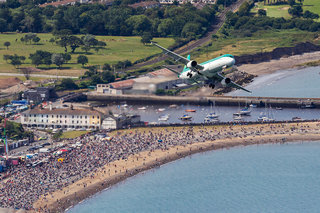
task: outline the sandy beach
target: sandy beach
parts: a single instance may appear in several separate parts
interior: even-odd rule
[[[283,143],[297,141],[313,141],[320,140],[320,122],[303,122],[301,123],[262,124],[244,125],[239,125],[235,126],[231,125],[220,126],[194,127],[194,131],[203,134],[210,131],[215,131],[222,135],[225,132],[227,136],[220,139],[210,140],[179,146],[173,146],[169,148],[149,151],[144,151],[130,156],[124,160],[118,160],[101,167],[97,171],[86,177],[45,197],[43,196],[34,203],[34,208],[50,212],[61,212],[98,192],[114,184],[124,180],[129,177],[149,169],[157,167],[161,165],[195,153],[218,149],[256,144],[275,143]],[[153,132],[161,132],[164,128],[154,128]],[[179,129],[170,128],[165,131],[179,131]],[[125,133],[133,130],[125,130],[121,133]],[[139,131],[145,131],[144,128]]]
[[[279,70],[289,69],[297,67],[299,65],[309,62],[316,61],[320,60],[320,52],[313,52],[309,53],[305,53],[300,55],[296,55],[288,57],[283,57],[277,60],[272,60],[255,64],[245,64],[238,66],[238,69],[245,72],[250,74],[259,76],[273,73]]]

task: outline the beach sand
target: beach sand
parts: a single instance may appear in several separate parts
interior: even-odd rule
[[[302,130],[294,134],[280,134],[275,127],[274,130],[274,134],[268,135],[259,135],[239,138],[241,137],[230,138],[191,144],[183,146],[178,146],[172,147],[167,150],[156,150],[152,152],[147,151],[131,156],[126,160],[119,160],[106,165],[97,172],[66,187],[49,195],[45,199],[43,195],[38,201],[34,203],[34,207],[48,210],[51,212],[61,212],[98,192],[143,171],[160,166],[161,165],[184,157],[195,153],[218,149],[232,147],[242,145],[246,145],[272,143],[281,143],[297,141],[311,141],[320,140],[319,122],[304,122],[299,124],[295,123],[272,124],[276,126],[279,125],[283,125],[287,129],[295,127],[298,127]],[[270,127],[269,124],[253,124],[255,125],[237,126],[224,126],[212,127],[223,129],[227,132],[229,127],[235,132],[247,129],[254,130],[261,130],[261,128]],[[315,130],[313,131],[305,131],[308,130]]]
[[[238,69],[245,72],[250,74],[259,76],[262,75],[271,74],[279,70],[282,70],[294,68],[302,64],[313,61],[317,61],[320,60],[320,52],[313,52],[311,53],[305,53],[300,55],[296,55],[288,57],[283,57],[279,59],[275,60],[270,60],[270,61],[253,64],[245,64],[238,66]]]

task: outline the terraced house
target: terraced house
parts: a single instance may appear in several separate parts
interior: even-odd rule
[[[21,114],[21,121],[22,125],[29,127],[43,128],[68,129],[68,128],[75,129],[100,129],[103,117],[103,114],[93,109],[73,109],[73,107],[67,108],[63,108],[55,109],[50,107],[49,109],[45,109],[37,108],[28,110]]]

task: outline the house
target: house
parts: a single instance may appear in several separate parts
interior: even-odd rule
[[[146,9],[158,7],[160,6],[160,3],[156,1],[142,1],[144,2],[140,2],[133,4],[127,6],[134,8],[135,9],[137,9],[139,7],[145,8]]]
[[[56,7],[60,6],[75,5],[77,1],[78,2],[81,3],[86,3],[89,1],[87,0],[63,0],[61,1],[57,1],[49,3],[45,3],[38,6],[41,7],[45,7],[50,5]]]
[[[50,107],[49,109],[36,108],[32,109],[26,111],[21,114],[21,122],[23,126],[41,128],[48,128],[61,129],[59,128],[66,129],[64,128],[81,129],[83,128],[88,129],[100,129],[103,116],[103,113],[95,110],[93,108],[89,109],[73,109],[72,104],[71,107],[66,109],[67,108],[54,108]]]
[[[125,90],[128,90],[132,88],[134,83],[134,80],[132,79],[128,79],[130,80],[127,80],[115,82],[108,84],[99,84],[97,85],[97,89],[96,91],[100,93],[113,94],[118,94],[116,95],[123,94],[124,89]]]
[[[178,2],[179,4],[183,4],[187,3],[196,4],[200,3],[209,4],[215,4],[217,0],[159,0],[159,3],[162,4],[173,4],[174,2]]]
[[[56,97],[55,91],[53,87],[37,87],[39,88],[31,89],[26,91],[22,94],[22,98],[25,99],[29,102],[35,103],[39,103],[44,101],[48,101]]]
[[[141,118],[140,115],[122,114],[116,114],[114,115],[109,115],[104,118],[102,122],[101,129],[114,129],[125,128],[129,126],[139,126],[141,122]]]

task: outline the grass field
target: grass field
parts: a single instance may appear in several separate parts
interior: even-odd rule
[[[114,64],[120,61],[129,60],[132,62],[161,52],[160,49],[153,46],[145,46],[140,41],[141,37],[126,37],[104,36],[97,36],[96,38],[107,43],[106,47],[98,52],[91,50],[87,56],[89,60],[89,65],[102,65],[105,63]],[[53,36],[50,34],[37,34],[41,39],[38,45],[28,44],[22,43],[19,39],[25,35],[23,34],[10,33],[12,34],[0,34],[0,72],[18,72],[14,67],[3,60],[3,55],[7,54],[12,55],[14,54],[26,56],[25,64],[21,65],[26,67],[33,66],[28,58],[30,53],[33,53],[38,50],[48,51],[54,53],[64,53],[64,48],[49,42],[49,41]],[[79,54],[86,54],[79,47],[74,55],[72,53],[72,60],[67,64],[63,64],[63,71],[56,69],[56,65],[44,66],[43,67],[49,69],[42,73],[48,74],[77,76],[83,73],[84,71],[80,64],[76,64],[77,58]],[[156,38],[153,40],[157,42],[161,45],[167,47],[173,44],[174,40],[171,38]],[[8,51],[4,45],[7,40],[12,44],[10,45]]]
[[[63,132],[60,138],[65,139],[72,139],[78,137],[87,133],[91,131],[69,131],[67,132]]]
[[[291,7],[288,5],[264,5],[263,2],[260,2],[251,10],[252,12],[257,13],[259,9],[263,9],[266,10],[267,14],[267,16],[272,17],[279,17],[290,18],[291,16],[290,14],[289,16],[288,9]]]
[[[311,12],[318,14],[320,17],[320,1],[318,0],[304,0],[303,5],[303,11],[309,10]],[[320,20],[319,18],[318,21]]]
[[[274,31],[262,31],[255,33],[252,37],[242,38],[222,38],[212,42],[212,46],[208,47],[204,47],[199,51],[195,51],[191,54],[192,58],[196,59],[199,63],[214,58],[223,54],[232,54],[238,56],[246,54],[253,54],[259,52],[267,52],[271,51],[277,47],[288,47],[296,45],[297,43],[309,41],[319,44],[319,40],[314,39],[315,33],[297,30],[281,30],[277,31],[273,30]]]

